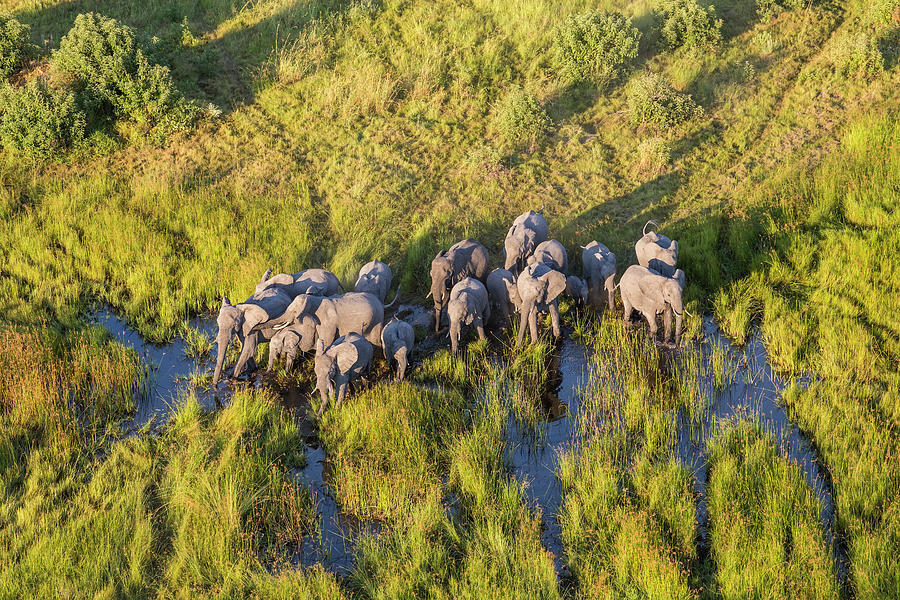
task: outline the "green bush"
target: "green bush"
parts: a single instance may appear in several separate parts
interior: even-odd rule
[[[0,78],[5,78],[12,74],[24,61],[30,53],[32,48],[29,39],[29,26],[21,23],[12,17],[8,13],[0,12]]]
[[[884,70],[884,58],[873,36],[863,32],[856,35],[847,37],[836,45],[833,56],[834,63],[839,73],[845,77],[851,77],[863,80],[870,81],[882,74]]]
[[[534,142],[546,132],[550,124],[550,119],[535,97],[516,85],[509,91],[496,108],[495,127],[505,141],[515,144],[519,143]]]
[[[77,105],[74,94],[53,89],[40,79],[36,79],[19,89],[6,85],[0,89],[0,145],[34,155],[46,157],[57,151],[71,147],[81,141],[84,136],[86,119],[84,114]]]
[[[807,0],[756,0],[757,15],[761,20],[766,21],[786,10],[795,10],[801,8],[807,4]]]
[[[702,8],[695,0],[663,0],[657,10],[663,23],[661,31],[662,36],[671,48],[683,47],[693,50],[707,49],[718,45],[721,41],[721,33],[722,19],[717,19],[714,7],[710,6],[706,9]]]
[[[689,95],[680,93],[673,89],[663,76],[655,73],[648,73],[637,78],[630,83],[627,89],[628,102],[633,124],[648,123],[661,127],[671,127],[703,114],[702,108],[697,105]]]
[[[136,43],[133,31],[115,20],[93,13],[78,15],[72,29],[62,38],[59,50],[54,53],[53,64],[55,70],[74,77],[78,85],[96,99],[99,111],[106,111],[119,118],[128,118],[152,128],[159,126],[166,132],[186,128],[196,116],[196,108],[185,100],[173,85],[168,68],[150,62]]]
[[[601,11],[592,11],[568,17],[555,33],[554,42],[556,67],[561,76],[570,80],[579,81],[593,80],[599,83],[605,83],[622,74],[625,70],[627,63],[637,57],[641,34],[631,23],[629,19],[620,14]]]

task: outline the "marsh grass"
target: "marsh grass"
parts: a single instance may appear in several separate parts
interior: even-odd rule
[[[214,338],[206,332],[201,331],[187,325],[182,334],[185,356],[189,358],[209,358],[211,350],[214,344]]]
[[[716,343],[712,343],[707,362],[710,378],[717,390],[722,390],[732,385],[734,382],[736,367],[732,361],[730,353],[726,347]]]
[[[724,598],[742,598],[749,594],[769,594],[774,590],[790,590],[793,597],[820,598],[838,598],[839,592],[833,563],[820,526],[819,516],[821,509],[814,491],[808,485],[799,467],[784,459],[771,438],[752,422],[740,421],[725,429],[709,446],[709,505],[712,558],[716,566],[715,581],[718,592]]]

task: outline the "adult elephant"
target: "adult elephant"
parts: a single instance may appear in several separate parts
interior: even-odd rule
[[[333,296],[342,292],[341,284],[336,275],[329,271],[322,269],[315,268],[304,270],[294,274],[287,274],[283,273],[272,276],[272,269],[267,270],[256,287],[257,293],[270,288],[280,289],[293,298],[303,293],[320,296]]]
[[[559,338],[561,334],[558,306],[558,297],[566,290],[566,276],[560,272],[550,268],[543,264],[534,264],[525,269],[519,276],[515,284],[506,283],[511,298],[518,307],[521,319],[517,344],[521,344],[524,338],[526,322],[530,329],[532,342],[536,342],[538,338],[537,329],[537,314],[542,313],[550,313],[554,337]]]
[[[644,227],[642,237],[635,243],[635,251],[640,266],[652,269],[665,277],[673,277],[677,266],[678,250],[678,242],[654,231],[647,231],[647,226],[652,225],[659,226],[655,221],[648,221]]]
[[[324,297],[307,294],[300,294],[291,302],[275,327],[279,329],[288,326],[304,314],[312,315],[317,319],[316,338],[329,347],[339,335],[343,336],[354,332],[364,336],[372,345],[380,346],[380,336],[384,313],[384,306],[378,298],[368,293],[349,292],[338,296]]]
[[[227,297],[223,299],[217,319],[218,330],[216,338],[217,346],[217,359],[212,384],[216,385],[221,377],[226,351],[232,340],[237,337],[242,345],[242,351],[234,370],[234,377],[239,376],[244,366],[252,356],[260,337],[264,339],[271,339],[275,332],[271,327],[274,321],[282,317],[292,301],[291,297],[282,289],[276,286],[267,288],[255,294],[243,303],[232,305]]]
[[[519,269],[532,254],[538,245],[547,239],[549,228],[546,220],[541,213],[530,210],[515,219],[506,236],[504,243],[505,260],[504,265],[505,269],[518,273]]]
[[[461,340],[461,330],[463,326],[472,326],[476,328],[480,339],[486,339],[484,327],[490,316],[490,304],[486,287],[481,281],[471,277],[467,277],[455,285],[451,291],[448,306],[448,315],[450,322],[451,351],[455,354],[458,349],[458,345]]]
[[[430,274],[432,282],[430,291],[428,295],[433,297],[435,313],[435,332],[439,331],[442,311],[448,300],[452,288],[460,281],[468,277],[472,277],[484,283],[488,275],[489,259],[487,249],[476,240],[469,238],[456,243],[448,250],[441,250],[432,261]]]
[[[637,265],[631,265],[620,279],[619,287],[623,303],[625,324],[629,324],[633,310],[638,310],[649,323],[651,333],[655,339],[658,331],[657,317],[661,312],[664,316],[664,343],[668,342],[672,329],[672,313],[675,313],[675,333],[674,342],[676,346],[680,344],[681,339],[684,309],[682,295],[681,280],[671,277],[666,277],[648,268]]]
[[[590,305],[596,308],[601,306],[603,292],[606,292],[608,308],[611,313],[615,311],[615,285],[614,281],[616,273],[616,256],[603,244],[593,240],[586,246],[582,246],[582,255],[583,275],[589,290],[588,296]]]
[[[553,239],[544,241],[537,245],[532,255],[527,260],[527,264],[532,265],[538,263],[544,264],[550,268],[561,272],[564,274],[568,274],[568,265],[567,252],[563,244],[557,240]]]

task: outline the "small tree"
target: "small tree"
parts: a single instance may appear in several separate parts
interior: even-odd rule
[[[689,95],[680,93],[673,89],[666,79],[661,75],[653,73],[648,73],[633,80],[627,88],[628,103],[631,114],[631,119],[634,124],[643,123],[649,123],[661,127],[670,127],[674,126],[703,114],[702,108],[697,105]]]
[[[22,65],[32,51],[33,47],[29,40],[29,26],[21,23],[5,12],[0,12],[0,78],[7,78]]]
[[[93,13],[78,14],[72,29],[62,38],[59,50],[54,53],[53,65],[56,70],[74,77],[78,85],[98,101],[100,110],[107,110],[117,117],[127,117],[151,127],[163,122],[167,128],[180,128],[193,119],[196,113],[175,88],[167,68],[150,62],[136,43],[133,30],[115,20]]]
[[[77,144],[83,139],[85,130],[85,114],[78,108],[74,94],[53,89],[41,79],[35,79],[19,89],[5,84],[0,90],[0,145],[36,156],[46,157]]]
[[[629,62],[637,57],[641,34],[631,23],[629,19],[620,14],[601,11],[594,11],[575,15],[569,16],[555,32],[554,43],[556,69],[563,78],[574,81],[594,81],[600,84],[605,84],[624,73]]]
[[[505,141],[512,144],[532,143],[544,135],[550,124],[550,119],[535,97],[516,85],[505,95],[496,108],[495,127]]]
[[[717,19],[714,7],[703,8],[694,0],[663,0],[659,6],[658,11],[663,23],[661,31],[662,36],[671,48],[683,47],[692,50],[698,50],[709,49],[718,45],[721,41],[721,33],[722,19]]]

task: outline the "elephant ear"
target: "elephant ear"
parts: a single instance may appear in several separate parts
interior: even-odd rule
[[[305,292],[306,294],[318,296],[325,296],[327,291],[327,287],[323,284],[313,284],[308,287]]]
[[[337,354],[336,360],[336,364],[339,368],[339,372],[344,373],[348,372],[359,360],[359,351],[355,343],[346,342],[340,345],[340,350]]]
[[[231,305],[230,301],[228,297],[223,295],[222,300],[222,307],[231,306]]]
[[[244,311],[244,322],[243,327],[245,334],[248,334],[257,326],[269,320],[269,314],[260,306],[249,304]]]
[[[546,302],[551,302],[566,290],[566,277],[559,271],[553,270],[546,274],[547,283],[546,298]]]

